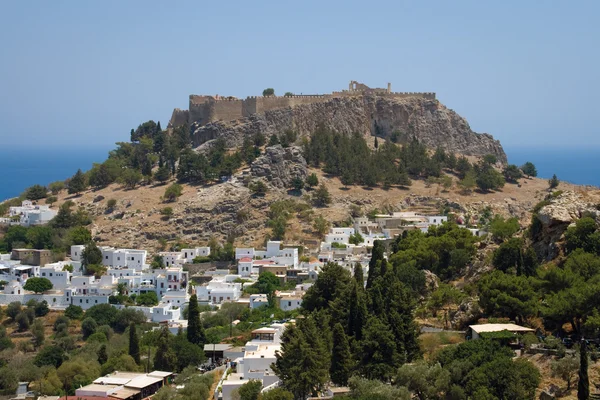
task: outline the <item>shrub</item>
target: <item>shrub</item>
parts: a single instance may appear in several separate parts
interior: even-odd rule
[[[111,210],[114,209],[117,203],[116,199],[109,199],[107,202],[107,209]]]
[[[73,305],[69,305],[66,309],[64,314],[67,318],[72,319],[78,320],[82,318],[84,314],[83,309],[79,306]]]
[[[249,186],[250,191],[255,195],[260,196],[264,196],[267,192],[268,188],[266,184],[261,180],[257,180],[252,183]]]
[[[269,96],[274,96],[275,94],[275,92],[273,88],[265,88],[262,93],[264,97]]]
[[[180,184],[174,183],[168,187],[165,191],[164,196],[165,201],[169,202],[173,202],[177,200],[177,198],[181,196],[182,194],[183,188]]]
[[[173,215],[173,211],[172,207],[164,207],[164,208],[160,210],[160,214],[167,220]]]

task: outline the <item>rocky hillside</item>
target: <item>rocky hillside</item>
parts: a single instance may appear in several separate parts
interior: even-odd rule
[[[417,98],[395,99],[376,96],[361,96],[353,98],[332,98],[330,101],[275,110],[235,121],[225,122],[220,121],[201,126],[192,126],[193,142],[195,146],[209,146],[211,140],[221,137],[226,139],[229,145],[233,147],[241,144],[245,135],[251,135],[259,132],[268,136],[291,129],[304,136],[309,135],[319,126],[347,134],[358,132],[367,136],[376,134],[388,138],[395,134],[400,141],[415,137],[422,143],[431,148],[442,147],[451,152],[476,156],[495,154],[500,162],[506,163],[507,159],[500,142],[488,134],[480,134],[473,132],[465,119],[436,100],[430,100]]]
[[[314,172],[332,195],[332,203],[326,207],[312,209],[312,218],[321,215],[333,224],[348,220],[353,209],[359,208],[363,213],[376,209],[383,211],[397,211],[402,210],[435,213],[447,207],[463,218],[470,217],[475,223],[481,211],[489,207],[496,213],[519,218],[524,227],[531,221],[531,209],[548,195],[547,182],[541,179],[520,179],[520,185],[508,184],[500,192],[464,194],[456,185],[456,177],[452,177],[455,185],[446,192],[440,185],[429,185],[417,179],[408,189],[394,188],[387,190],[357,186],[345,187],[338,179],[327,176],[322,171],[308,168],[297,146],[283,149],[280,145],[266,148],[264,154],[254,161],[250,168],[237,172],[226,182],[209,185],[184,185],[183,194],[176,203],[164,203],[161,198],[168,185],[146,185],[128,191],[116,183],[98,191],[88,190],[80,196],[68,196],[63,190],[57,204],[68,198],[86,209],[94,218],[92,229],[95,238],[103,245],[156,249],[161,239],[171,242],[179,240],[196,244],[206,244],[212,235],[221,241],[234,236],[236,245],[262,246],[265,238],[272,231],[268,226],[269,205],[278,200],[291,199],[304,204],[310,196],[310,190],[299,193],[287,192],[294,176],[304,177]],[[304,240],[318,237],[309,219],[299,213],[289,220],[285,241],[301,244]],[[596,190],[561,183],[559,189],[565,190],[564,196],[573,196],[591,203],[600,202],[600,196]],[[253,196],[247,186],[248,182],[262,178],[269,186],[266,197]],[[561,197],[556,199],[553,206],[541,210],[540,217],[549,214],[548,221],[558,220],[561,212],[549,212],[564,203]],[[167,218],[159,212],[166,207],[172,207],[173,215]],[[573,207],[583,201],[568,200],[564,207]],[[115,199],[117,204],[113,209],[106,206],[110,199]],[[549,230],[557,224],[551,221]]]

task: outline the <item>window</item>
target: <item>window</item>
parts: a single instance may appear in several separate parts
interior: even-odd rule
[[[43,271],[42,276],[45,277],[46,275],[45,271],[44,273]]]
[[[105,256],[105,259],[108,260],[108,256],[109,255]]]
[[[49,276],[52,277],[54,275],[51,273],[49,273]]]
[[[291,307],[292,303],[291,301],[288,301],[288,307]]]
[[[120,257],[117,257],[117,260],[120,261]]]
[[[89,299],[86,299],[86,304],[89,304]]]
[[[80,301],[81,304],[83,302],[81,298]]]

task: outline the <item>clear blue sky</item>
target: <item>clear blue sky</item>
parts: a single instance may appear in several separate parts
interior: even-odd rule
[[[600,146],[600,116],[596,101],[599,89],[600,2],[523,1],[295,1],[214,2],[192,1],[76,1],[4,1],[0,3],[0,135],[3,145],[18,146],[22,144],[44,147],[111,147],[115,141],[127,140],[131,128],[148,119],[160,120],[164,128],[174,107],[187,108],[188,94],[257,95],[266,87],[274,87],[277,93],[321,93],[346,88],[349,80],[357,80],[374,87],[384,87],[389,80],[395,91],[435,91],[442,102],[466,117],[475,131],[491,133],[506,145],[573,146]]]

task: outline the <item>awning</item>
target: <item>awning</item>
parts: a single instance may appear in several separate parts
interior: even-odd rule
[[[16,267],[13,269],[20,271],[31,269],[34,267],[30,266],[18,266],[20,267]]]

